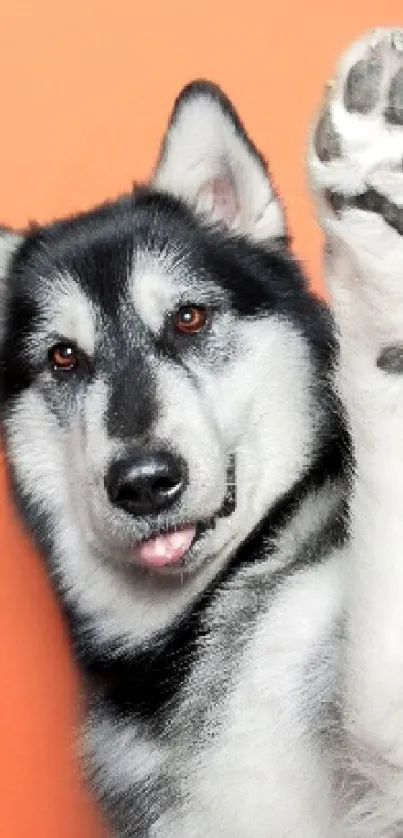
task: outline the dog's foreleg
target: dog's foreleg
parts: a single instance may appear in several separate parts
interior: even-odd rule
[[[333,81],[328,87],[324,106],[310,139],[309,164],[311,182],[325,236],[325,268],[340,340],[338,383],[348,417],[355,458],[351,512],[351,553],[346,571],[346,628],[344,700],[345,720],[349,733],[367,756],[403,770],[403,30],[374,30],[353,44],[341,58]]]

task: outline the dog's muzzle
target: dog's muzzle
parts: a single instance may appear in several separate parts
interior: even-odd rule
[[[236,468],[235,457],[231,456],[227,471],[227,491],[223,502],[217,513],[207,520],[177,522],[172,526],[158,526],[153,534],[133,545],[133,555],[137,563],[151,569],[158,569],[178,566],[182,567],[186,556],[209,530],[213,530],[217,522],[221,518],[230,516],[236,508]],[[130,505],[129,510],[132,514],[136,514],[137,502],[133,511],[132,488],[130,488],[129,501]],[[154,498],[148,503],[154,511]],[[135,477],[137,493],[137,466]],[[156,472],[153,468],[153,477]],[[148,479],[145,485],[149,486]]]

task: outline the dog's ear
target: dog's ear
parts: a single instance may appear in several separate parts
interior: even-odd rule
[[[23,236],[4,227],[0,227],[0,354],[1,352],[1,346],[3,339],[3,332],[5,309],[7,290],[7,280],[9,267],[12,255],[23,240]]]
[[[154,187],[180,197],[197,212],[210,219],[260,242],[285,237],[284,215],[276,193],[270,181],[265,161],[247,134],[239,117],[231,103],[217,86],[209,82],[195,81],[184,88],[175,103],[152,181]]]

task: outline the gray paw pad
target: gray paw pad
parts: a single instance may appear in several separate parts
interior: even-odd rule
[[[344,106],[348,112],[353,112],[364,114],[370,113],[376,105],[378,100],[383,72],[383,66],[379,58],[372,56],[371,58],[359,60],[349,71],[345,85],[344,92]]]
[[[397,345],[393,346],[389,346],[382,350],[377,360],[377,367],[390,374],[401,375],[403,374],[403,345]]]
[[[322,114],[317,127],[315,137],[315,150],[318,157],[323,163],[335,158],[341,157],[342,153],[341,139],[334,127],[331,115],[330,106],[327,105]]]
[[[396,73],[391,82],[389,92],[387,106],[385,110],[385,117],[389,123],[400,125],[403,125],[403,68]]]

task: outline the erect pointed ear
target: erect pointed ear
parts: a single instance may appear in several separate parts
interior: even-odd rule
[[[7,290],[7,275],[12,255],[22,241],[23,237],[19,234],[12,231],[4,227],[0,227],[0,354],[3,337],[3,326],[5,310],[5,305]]]
[[[197,212],[210,219],[260,242],[281,238],[285,235],[284,215],[278,198],[270,181],[265,161],[247,134],[239,117],[231,103],[216,85],[203,81],[195,81],[184,88],[175,103],[152,181],[154,187],[180,197]]]

